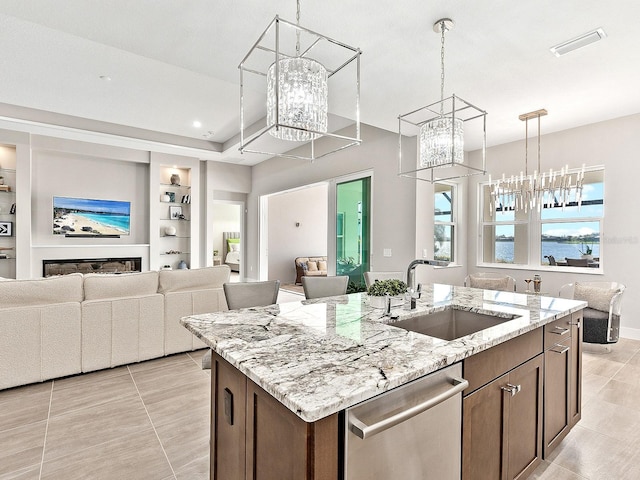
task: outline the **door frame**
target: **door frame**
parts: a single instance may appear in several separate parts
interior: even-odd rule
[[[239,270],[239,280],[244,282],[246,263],[246,249],[245,228],[246,204],[244,201],[234,200],[221,200],[213,199],[211,202],[211,206],[209,222],[210,228],[209,230],[211,237],[210,241],[207,241],[206,266],[213,266],[213,249],[214,237],[213,239],[215,220],[215,209],[216,205],[224,204],[225,205],[236,205],[240,207],[240,225],[239,229],[241,241],[241,258]],[[222,259],[221,264],[224,265],[224,259]]]
[[[327,236],[328,253],[327,262],[327,275],[336,275],[337,250],[336,245],[337,233],[336,229],[337,209],[337,185],[366,178],[370,178],[369,232],[369,256],[368,263],[371,264],[374,248],[374,241],[373,236],[375,215],[374,214],[374,173],[373,169],[369,169],[334,178],[329,181],[328,204],[329,222],[328,220]]]

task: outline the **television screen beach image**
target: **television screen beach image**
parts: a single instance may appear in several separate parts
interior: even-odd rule
[[[130,202],[122,201],[61,197],[53,197],[53,234],[62,235],[94,236],[107,235],[130,235]]]

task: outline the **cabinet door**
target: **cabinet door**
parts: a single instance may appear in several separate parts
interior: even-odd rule
[[[552,346],[545,352],[545,371],[544,438],[544,453],[545,459],[549,454],[566,435],[570,427],[570,407],[573,351],[571,347],[572,338]]]
[[[570,409],[570,427],[572,427],[581,419],[581,404],[582,382],[582,352],[583,322],[583,313],[580,311],[572,315],[572,326],[571,364]]]
[[[505,395],[502,389],[508,382],[508,374],[505,374],[469,395],[463,399],[462,470],[462,479],[467,480],[494,480],[502,478],[503,451],[502,446],[504,421],[503,402]]]
[[[516,393],[512,394],[510,390],[504,390],[507,401],[507,409],[506,430],[504,451],[508,452],[506,456],[506,477],[503,473],[502,479],[512,479],[525,478],[538,466],[542,459],[543,378],[543,355],[539,355],[511,371],[508,376],[508,384],[516,387]]]
[[[323,479],[334,480],[338,478],[338,421],[337,414],[313,423],[306,423],[253,382],[248,379],[247,384],[246,476],[248,480],[307,480]]]
[[[212,480],[245,480],[245,429],[246,377],[214,352],[212,356],[211,375],[211,395],[212,399],[211,426],[210,476]]]

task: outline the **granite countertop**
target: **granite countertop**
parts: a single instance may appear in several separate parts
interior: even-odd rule
[[[585,307],[585,302],[548,297],[435,284],[423,286],[422,296],[413,311],[406,305],[391,309],[401,320],[450,308],[516,318],[467,336],[450,341],[411,332],[392,326],[395,320],[382,316],[382,310],[370,306],[368,296],[361,293],[254,308],[189,316],[180,320],[183,325],[244,374],[305,421],[313,422],[520,335]]]

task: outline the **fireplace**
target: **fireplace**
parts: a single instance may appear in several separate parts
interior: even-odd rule
[[[76,273],[122,273],[141,272],[141,257],[127,257],[125,258],[100,258],[78,259],[65,259],[43,260],[43,277]]]

